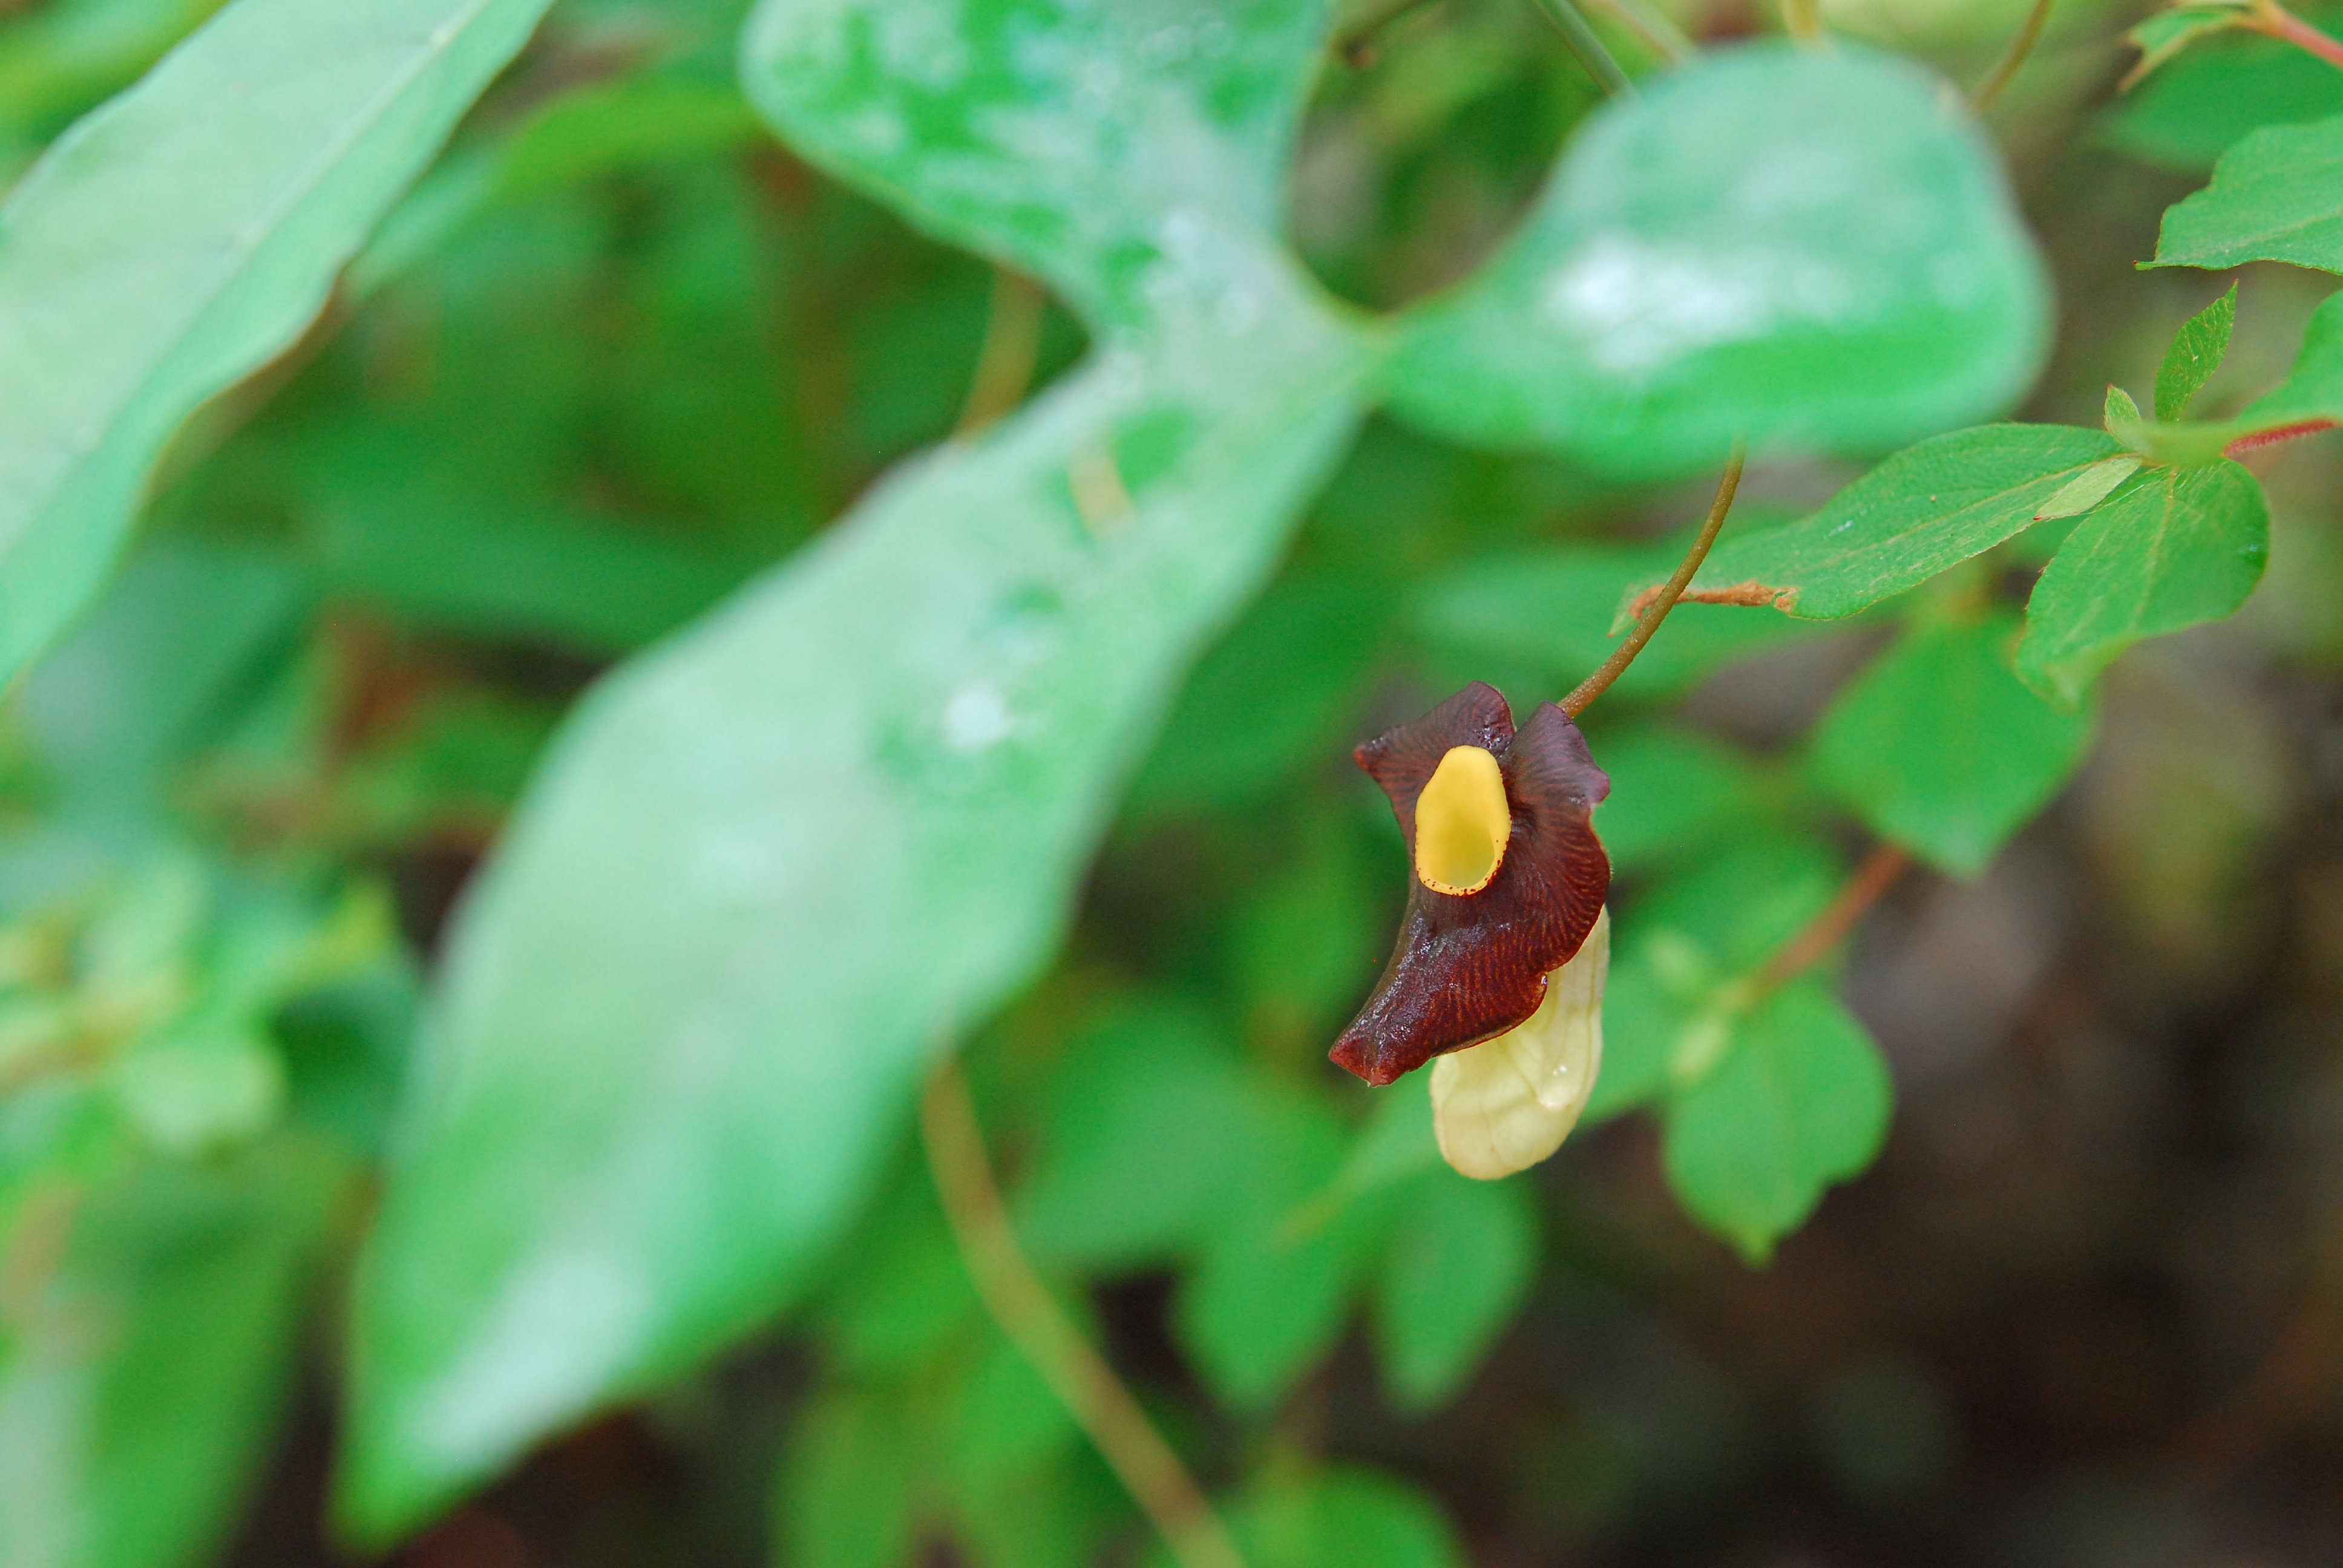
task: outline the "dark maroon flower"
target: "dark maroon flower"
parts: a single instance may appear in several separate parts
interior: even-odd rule
[[[1435,1057],[1491,1039],[1529,1020],[1545,996],[1547,976],[1575,955],[1597,920],[1609,883],[1610,864],[1590,822],[1610,787],[1573,720],[1553,703],[1541,704],[1517,733],[1503,696],[1476,681],[1422,718],[1359,746],[1353,757],[1388,794],[1405,839],[1413,874],[1410,895],[1393,960],[1359,1015],[1329,1052],[1333,1060],[1372,1084],[1386,1084]],[[1494,759],[1494,769],[1464,749],[1478,749]],[[1419,845],[1419,801],[1424,803],[1424,841]]]

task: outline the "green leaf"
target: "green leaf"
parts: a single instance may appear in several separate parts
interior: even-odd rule
[[[1738,1024],[1730,1046],[1713,1071],[1673,1100],[1666,1117],[1664,1159],[1671,1186],[1692,1216],[1732,1243],[1751,1263],[1765,1261],[1778,1239],[1804,1223],[1827,1185],[1856,1176],[1872,1162],[1884,1139],[1891,1111],[1892,1088],[1886,1068],[1862,1026],[1817,982],[1797,979],[1764,999]]]
[[[2103,404],[2103,425],[2112,434],[2118,426],[2138,424],[2141,417],[2139,409],[2131,396],[2122,387],[2109,384]]]
[[[1359,1468],[1342,1467],[1295,1481],[1273,1482],[1243,1501],[1232,1513],[1231,1525],[1250,1568],[1463,1568],[1466,1559],[1437,1506],[1417,1491],[1394,1479]]]
[[[386,1534],[503,1462],[543,1430],[662,1378],[755,1325],[786,1300],[862,1192],[931,1052],[1029,976],[1056,941],[1077,879],[1183,661],[1265,574],[1300,506],[1352,428],[1358,351],[1294,304],[1231,340],[1199,320],[1164,328],[1176,350],[1103,360],[981,444],[942,451],[895,479],[810,550],[596,692],[571,722],[457,927],[434,1020],[439,1071],[421,1087],[408,1158],[392,1181],[361,1275],[348,1505],[354,1521]]]
[[[2037,521],[2068,518],[2087,513],[2141,467],[2146,458],[2136,453],[2107,458],[2087,467],[2041,504],[2034,518]]]
[[[2343,116],[2300,126],[2271,126],[2248,134],[2219,159],[2209,186],[2165,212],[2153,266],[2187,266],[2217,270],[2256,260],[2270,260],[2343,273]]]
[[[1031,1176],[1017,1195],[1018,1231],[1029,1251],[1043,1264],[1111,1271],[1166,1261],[1197,1245],[1232,1195],[1256,1120],[1246,1077],[1226,1041],[1198,1014],[1164,1004],[1115,1010],[1089,1028],[1051,1081],[1043,1118],[1041,1148]]]
[[[2238,139],[2262,126],[2299,123],[2343,113],[2343,72],[2291,45],[2264,35],[2231,34],[2191,49],[2134,88],[2109,108],[2100,122],[2099,136],[2130,156],[2174,172],[2202,175]]]
[[[1894,455],[1810,517],[1769,531],[1726,536],[1694,581],[1695,591],[1741,587],[1798,617],[1828,619],[1852,615],[1999,544],[2029,526],[2046,503],[2094,465],[2123,451],[2114,437],[2064,426],[1995,425],[1938,436]]]
[[[2258,481],[2238,464],[2223,459],[2207,467],[2149,469],[2092,514],[2067,539],[2035,587],[2027,606],[2026,633],[2017,651],[2017,669],[2031,685],[2071,703],[2077,700],[2105,666],[2134,642],[2229,615],[2243,604],[2259,580],[2268,558],[2269,529],[2267,506]]]
[[[1537,1213],[1523,1182],[1476,1182],[1444,1170],[1428,1173],[1391,1200],[1398,1211],[1377,1275],[1374,1306],[1375,1342],[1386,1386],[1399,1409],[1421,1412],[1453,1396],[1517,1309],[1533,1278],[1539,1245]]]
[[[1215,11],[1140,35],[1121,12],[910,0],[889,6],[766,5],[751,24],[745,70],[752,101],[810,153],[947,236],[985,245],[1060,281],[1106,339],[1091,364],[990,433],[907,466],[807,551],[600,687],[577,711],[455,927],[433,1019],[433,1068],[416,1090],[406,1147],[359,1268],[343,1515],[360,1535],[387,1538],[552,1430],[699,1362],[784,1305],[864,1196],[930,1059],[1034,973],[1061,933],[1076,882],[1186,663],[1260,584],[1357,421],[1371,352],[1268,235],[1282,177],[1262,163],[1288,139],[1318,42],[1319,17],[1290,7]]]
[[[2155,415],[2159,422],[2182,419],[2195,396],[2217,369],[2226,353],[2235,321],[2237,286],[2234,281],[2227,291],[2183,325],[2168,348],[2156,379]]]
[[[209,1561],[221,1545],[277,1425],[311,1283],[331,1226],[351,1192],[349,1167],[319,1147],[287,1137],[206,1163],[149,1162],[89,1192],[74,1218],[70,1242],[56,1272],[20,1303],[0,1350],[0,1562],[73,1568],[171,1568]]]
[[[1919,624],[1834,700],[1815,735],[1816,765],[1823,782],[1879,835],[1953,875],[1981,873],[2007,839],[2055,795],[2079,766],[2089,748],[2094,725],[2090,714],[2053,706],[2021,682],[2010,668],[2008,649],[2016,632],[2014,618],[1996,616],[1971,623]]]
[[[2126,87],[2143,78],[2196,42],[2237,27],[2249,21],[2249,8],[2245,0],[2208,0],[2206,4],[2180,5],[2151,15],[2125,33],[2125,39],[2141,51],[2141,57],[2123,80]]]
[[[2233,423],[2249,432],[2306,424],[2343,422],[2343,295],[2334,295],[2320,303],[2307,322],[2303,342],[2286,382],[2242,409]]]
[[[903,1401],[888,1393],[842,1389],[830,1391],[807,1406],[787,1439],[774,1503],[775,1534],[782,1548],[781,1561],[822,1568],[901,1568],[912,1560],[920,1523],[916,1503],[920,1433]]]
[[[1191,276],[1212,270],[1228,237],[1276,230],[1283,206],[1288,157],[1327,25],[1328,6],[1310,0],[1209,0],[1174,11],[1124,5],[1067,6],[1051,0],[900,0],[878,10],[846,0],[763,0],[744,36],[744,70],[751,101],[799,152],[850,182],[878,190],[929,232],[1051,282],[1097,323],[1147,317],[1146,293],[1162,265]],[[1250,288],[1242,265],[1218,304],[1229,328],[1239,331],[1272,304]]]
[[[1874,450],[1994,413],[2023,391],[2041,360],[2049,315],[2041,268],[1989,147],[1934,79],[1911,65],[1850,46],[1826,52],[1757,45],[1704,54],[1589,118],[1523,228],[1490,264],[1454,292],[1408,313],[1387,382],[1393,410],[1455,439],[1508,447],[1547,447],[1604,469],[1640,475],[1686,471],[1721,459],[1737,434],[1761,450]]]
[[[25,177],[0,212],[0,679],[12,675],[92,598],[121,548],[156,457],[188,414],[292,344],[324,305],[338,270],[444,139],[458,116],[524,43],[546,0],[236,0],[133,88],[75,126]]]
[[[1198,1266],[1183,1279],[1174,1312],[1174,1330],[1208,1384],[1227,1404],[1244,1412],[1262,1412],[1334,1344],[1348,1313],[1353,1288],[1373,1237],[1374,1211],[1370,1204],[1331,1208],[1317,1201],[1343,1162],[1342,1133],[1320,1100],[1295,1092],[1265,1091],[1259,1096],[1246,1157]]]

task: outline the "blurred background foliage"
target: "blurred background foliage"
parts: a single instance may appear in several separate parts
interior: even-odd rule
[[[1590,719],[1624,930],[1597,1122],[1530,1178],[1476,1185],[1432,1161],[1421,1098],[1373,1099],[1322,1060],[1381,960],[1402,897],[1398,833],[1349,747],[1477,678],[1526,708],[1598,663],[1622,590],[1667,568],[1706,484],[1626,487],[1554,459],[1472,452],[1371,420],[1271,585],[1198,664],[1126,799],[1061,960],[969,1044],[968,1065],[1021,1235],[1268,1567],[1554,1563],[2196,1565],[2322,1563],[2343,1538],[2343,548],[2332,438],[2255,459],[2272,500],[2271,571],[2242,617],[2133,651],[2107,678],[2087,761],[2055,804],[1975,876],[1906,875],[1861,930],[1835,987],[1890,1064],[1899,1109],[1879,1163],[1753,1266],[1813,1199],[1770,1215],[1677,1206],[1653,1121],[1623,1112],[1664,1075],[1671,974],[1756,961],[1827,902],[1870,842],[1837,799],[1875,747],[1835,699],[1895,634],[1873,618],[1825,626],[1689,605]],[[288,355],[207,408],[173,447],[133,555],[99,605],[13,689],[0,738],[0,1510],[6,1565],[323,1563],[345,1294],[440,927],[568,707],[595,677],[808,543],[890,466],[962,423],[989,329],[1021,289],[793,158],[759,126],[734,78],[739,0],[562,0]],[[745,1347],[561,1438],[397,1552],[417,1568],[670,1563],[1011,1568],[1135,1560],[1154,1548],[1111,1474],[978,1304],[907,1126],[884,1182],[801,1306]],[[2217,38],[2120,96],[2131,6],[2069,0],[1989,121],[2055,273],[2059,336],[2024,417],[2095,426],[2107,381],[2145,389],[2174,327],[2219,291],[2203,273],[2140,271],[2161,214],[2253,126],[2343,114],[2343,74],[2266,38]],[[1598,89],[1526,0],[1443,0],[1345,13],[1369,36],[1321,73],[1289,189],[1296,243],[1331,292],[1385,309],[1464,277],[1508,235]],[[0,181],[216,8],[198,0],[0,0]],[[1828,0],[1824,23],[1975,81],[2024,19],[2020,0]],[[2226,408],[2280,380],[2322,286],[2311,273],[2244,268],[2236,345],[2205,398]],[[1735,528],[1811,510],[1861,467],[1788,460],[1753,467]],[[1777,26],[1745,0],[1677,0],[1667,25],[1718,43]],[[1037,332],[1037,386],[1076,361],[1084,332],[1052,303]],[[1631,72],[1660,60],[1617,10],[1594,19]],[[2026,547],[1966,592],[2023,596]]]

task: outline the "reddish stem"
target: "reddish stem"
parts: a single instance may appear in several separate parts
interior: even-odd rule
[[[2258,0],[2247,26],[2294,45],[2333,65],[2343,69],[2343,40],[2338,40],[2312,26],[2286,9],[2278,0]]]
[[[1779,950],[1760,975],[1761,984],[1769,989],[1785,982],[1823,959],[1849,933],[1856,922],[1896,883],[1911,862],[1906,852],[1891,844],[1879,844],[1869,853],[1832,902]]]
[[[2244,453],[2292,439],[2337,428],[2338,421],[2329,418],[2317,418],[2255,431],[2232,440],[2223,447],[2223,456],[2234,458]]]

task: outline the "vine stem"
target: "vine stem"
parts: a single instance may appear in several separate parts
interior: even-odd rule
[[[2343,69],[2343,42],[2313,26],[2290,12],[2278,0],[2256,0],[2247,26],[2296,45],[2331,65]]]
[[[2056,0],[2036,0],[2006,53],[1989,74],[1973,91],[1970,96],[1971,110],[1980,113],[1996,101],[2031,55],[2045,27]]]
[[[1574,719],[1607,689],[1632,663],[1684,593],[1708,554],[1731,509],[1745,465],[1745,453],[1742,444],[1736,440],[1706,520],[1677,568],[1654,599],[1646,606],[1625,641],[1557,705]]]
[[[1377,38],[1388,27],[1432,0],[1390,0],[1329,40],[1331,48],[1337,57],[1353,69],[1368,69],[1373,63]]]
[[[1046,297],[1040,286],[1022,275],[997,267],[984,339],[962,410],[952,434],[957,440],[972,436],[1017,407],[1030,386],[1038,359]]]
[[[1574,0],[1534,0],[1535,5],[1561,33],[1568,47],[1609,96],[1634,96],[1635,86],[1602,41]]]
[[[1883,843],[1873,848],[1829,905],[1779,949],[1758,977],[1761,988],[1771,990],[1807,970],[1832,951],[1849,933],[1858,920],[1900,879],[1911,862],[1907,854],[1898,847]]]
[[[1014,1234],[990,1167],[967,1082],[956,1061],[947,1058],[930,1075],[921,1101],[921,1126],[930,1170],[963,1261],[991,1316],[1077,1421],[1183,1568],[1244,1568],[1243,1560],[1224,1525],[1182,1463],[1153,1427],[1137,1401],[1054,1300],[1027,1260]]]

